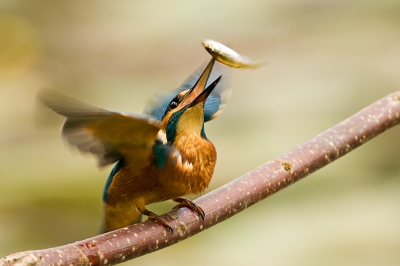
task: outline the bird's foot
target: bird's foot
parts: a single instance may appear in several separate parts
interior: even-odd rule
[[[173,210],[175,210],[183,206],[187,207],[198,214],[202,219],[204,222],[205,217],[205,213],[202,208],[190,200],[182,197],[177,197],[179,198],[175,198],[172,200],[178,203],[180,203],[174,207]]]
[[[163,225],[172,235],[173,231],[172,227],[168,224],[166,220],[162,218],[158,215],[146,209],[142,211],[141,212],[141,213],[147,216],[149,217],[147,218],[154,220],[162,225]]]

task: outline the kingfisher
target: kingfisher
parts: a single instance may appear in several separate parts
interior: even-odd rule
[[[102,231],[106,233],[141,221],[142,214],[158,222],[172,233],[173,229],[162,217],[147,209],[146,205],[172,199],[177,204],[174,209],[184,206],[196,212],[204,222],[205,214],[201,207],[183,196],[202,193],[208,186],[212,178],[217,157],[216,149],[205,134],[204,123],[216,117],[221,112],[230,93],[225,84],[221,82],[222,74],[211,80],[210,76],[221,70],[221,64],[218,71],[213,71],[215,60],[213,57],[206,67],[197,71],[179,88],[173,92],[158,98],[147,105],[143,114],[124,113],[106,110],[74,99],[51,90],[42,90],[38,95],[41,102],[65,119],[61,132],[68,142],[82,152],[92,153],[97,157],[99,166],[115,164],[106,182],[103,194],[105,217]]]

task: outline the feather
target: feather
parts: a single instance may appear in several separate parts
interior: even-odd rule
[[[157,134],[161,127],[161,122],[154,118],[148,115],[144,115],[121,113],[106,110],[74,99],[50,90],[45,90],[39,93],[39,99],[47,106],[55,112],[67,118],[66,119],[62,129],[62,134],[70,144],[77,147],[80,151],[92,153],[98,157],[99,166],[104,166],[115,162],[121,159],[125,159],[129,162],[133,162],[135,167],[142,167],[148,163],[148,159],[151,154],[153,146],[157,138]]]

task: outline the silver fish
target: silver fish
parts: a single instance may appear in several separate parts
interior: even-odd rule
[[[238,53],[224,45],[218,42],[213,40],[208,39],[201,42],[203,46],[211,56],[221,63],[234,68],[257,68],[263,65],[265,62],[258,61],[254,61],[247,57]]]

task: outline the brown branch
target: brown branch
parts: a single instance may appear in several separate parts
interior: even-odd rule
[[[112,232],[63,246],[41,250],[23,252],[12,254],[0,260],[0,265],[107,265],[116,264],[150,253],[174,244],[185,239],[229,218],[252,205],[323,167],[358,147],[379,134],[400,123],[400,90],[376,102],[333,127],[279,157],[260,166],[250,172],[211,192],[196,200],[206,213],[205,222],[200,221],[197,215],[185,208],[169,212],[163,216],[174,229],[174,234],[169,234],[163,226],[149,220]]]

